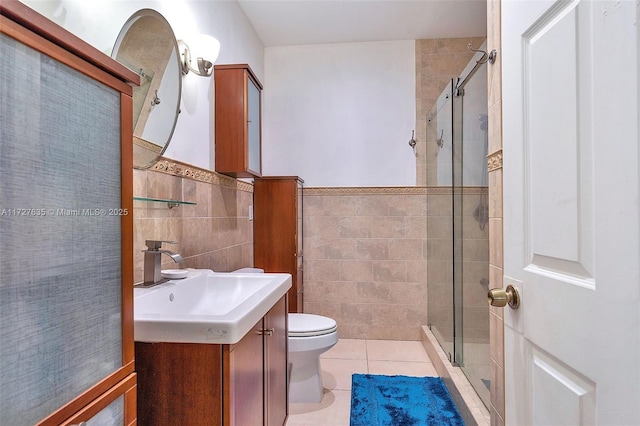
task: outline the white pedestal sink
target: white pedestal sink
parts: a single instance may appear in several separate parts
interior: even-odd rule
[[[157,342],[235,344],[255,325],[288,290],[292,284],[291,276],[287,274],[271,273],[260,274],[242,273],[216,273],[210,270],[201,270],[191,269],[184,279],[170,281],[151,288],[134,288],[134,340],[141,342]]]

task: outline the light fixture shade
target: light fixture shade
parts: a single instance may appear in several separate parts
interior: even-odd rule
[[[183,64],[183,72],[186,74],[191,71],[198,75],[205,76],[210,76],[213,70],[213,66],[219,54],[220,49],[220,45],[219,41],[210,35],[202,34],[189,38],[188,43],[182,40],[179,41],[179,48],[182,56]]]

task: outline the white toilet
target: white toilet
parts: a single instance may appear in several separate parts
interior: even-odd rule
[[[289,313],[288,318],[289,332],[288,330],[289,361],[291,365],[291,372],[289,394],[289,401],[294,403],[301,402],[321,402],[323,395],[323,389],[320,365],[320,355],[334,346],[338,341],[337,325],[335,320],[323,316],[299,313]]]
[[[295,313],[288,313],[288,342],[289,362],[291,366],[291,371],[289,393],[289,402],[295,403],[310,402],[321,402],[323,395],[323,389],[320,365],[320,355],[332,348],[338,341],[337,325],[335,320],[319,315]],[[260,273],[265,271],[258,268],[243,268],[233,272],[252,273]]]

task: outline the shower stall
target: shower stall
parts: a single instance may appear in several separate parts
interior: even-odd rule
[[[451,80],[427,115],[427,258],[428,326],[453,364],[460,367],[486,406],[490,404],[489,333],[489,308],[487,302],[489,267],[489,232],[487,155],[488,143],[487,100],[487,66],[473,59],[458,78]]]

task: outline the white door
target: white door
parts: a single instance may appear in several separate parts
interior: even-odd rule
[[[506,424],[511,425],[640,425],[640,279],[638,85],[640,15],[636,1],[502,1],[502,29],[504,201],[504,285],[512,284],[520,290],[521,306],[516,310],[505,308],[505,368]]]

